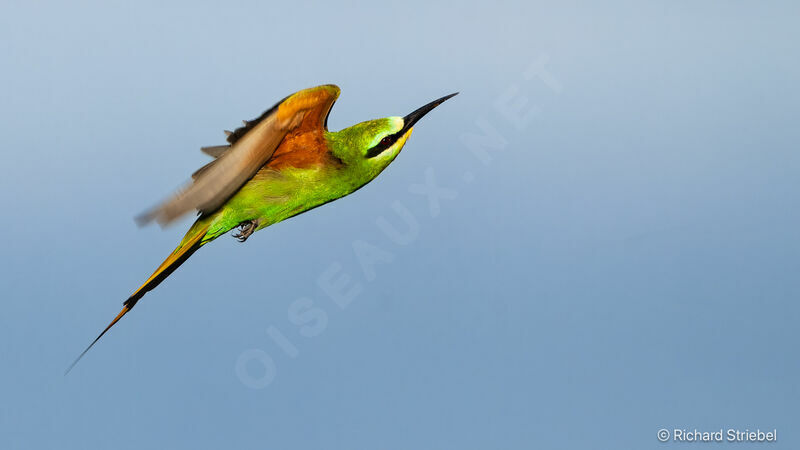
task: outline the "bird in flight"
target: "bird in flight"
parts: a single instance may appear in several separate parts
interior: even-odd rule
[[[252,121],[244,121],[243,126],[232,132],[226,131],[228,144],[201,148],[203,152],[215,159],[192,174],[192,181],[159,205],[137,217],[139,225],[155,221],[163,226],[196,209],[199,216],[175,249],[145,282],[124,302],[122,310],[68,368],[68,373],[103,335],[131,310],[144,295],[156,287],[201,247],[233,229],[238,229],[234,237],[243,242],[255,232],[271,225],[352,193],[372,180],[392,162],[403,147],[417,121],[441,103],[457,94],[448,95],[427,104],[403,117],[390,117],[363,122],[336,132],[327,131],[327,117],[340,92],[336,85],[322,85],[297,92],[287,97]]]

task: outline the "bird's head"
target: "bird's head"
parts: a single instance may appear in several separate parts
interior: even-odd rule
[[[404,117],[390,117],[372,120],[357,124],[333,134],[335,139],[339,145],[335,146],[334,151],[345,164],[362,168],[373,178],[392,162],[399,153],[413,130],[413,126],[425,115],[443,102],[458,94],[454,93],[431,102],[421,107]]]

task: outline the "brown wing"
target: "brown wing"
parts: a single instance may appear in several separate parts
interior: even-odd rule
[[[288,97],[253,121],[248,122],[229,136],[230,148],[213,161],[194,174],[193,181],[158,206],[146,212],[136,219],[142,225],[156,219],[162,226],[171,222],[192,210],[197,210],[202,213],[211,213],[222,205],[263,166],[267,163],[288,133],[294,133],[302,130],[323,129],[329,111],[339,94],[339,88],[333,85],[325,85],[300,91]]]
[[[216,146],[201,147],[201,151],[206,154],[216,159],[221,156],[230,149],[231,145],[220,145]]]

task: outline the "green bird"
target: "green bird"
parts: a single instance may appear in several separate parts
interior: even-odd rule
[[[192,181],[161,204],[138,217],[137,222],[145,224],[155,220],[163,226],[194,210],[198,211],[199,216],[175,249],[145,282],[124,302],[122,310],[68,368],[67,373],[110,328],[129,312],[144,295],[156,287],[201,247],[237,227],[235,237],[243,243],[254,232],[352,193],[378,176],[399,154],[417,121],[441,103],[457,94],[448,95],[427,104],[404,117],[390,117],[363,122],[336,132],[327,131],[327,117],[340,92],[336,85],[324,85],[297,92],[287,97],[252,121],[244,121],[243,126],[227,134],[228,145],[205,147],[201,150],[215,159],[192,174]]]

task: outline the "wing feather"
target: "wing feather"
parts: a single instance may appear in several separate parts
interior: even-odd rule
[[[287,133],[297,129],[323,127],[328,113],[339,94],[339,88],[333,85],[325,85],[300,91],[288,97],[253,121],[248,122],[229,136],[230,148],[213,161],[194,173],[192,181],[161,204],[137,217],[137,223],[145,224],[155,220],[163,226],[193,210],[206,214],[212,212],[221,206],[268,162]]]
[[[217,146],[213,146],[201,147],[201,151],[206,154],[216,159],[229,150],[231,146],[229,145],[219,145]]]

